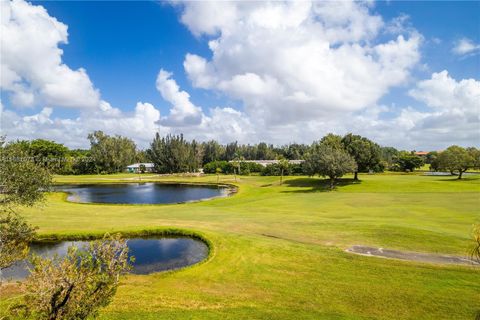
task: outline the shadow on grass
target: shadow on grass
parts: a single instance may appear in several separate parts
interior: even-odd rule
[[[452,175],[454,176],[441,176],[444,178],[438,178],[433,181],[452,182],[457,181],[460,183],[464,181],[473,181],[480,180],[480,175],[463,175],[461,179],[458,179],[458,176]]]
[[[301,188],[303,189],[291,190],[286,190],[281,192],[288,193],[298,193],[321,192],[326,192],[330,191],[349,185],[355,184],[359,184],[363,181],[359,180],[355,180],[351,178],[345,178],[337,180],[333,189],[330,188],[330,179],[308,178],[297,178],[295,179],[291,179],[284,181],[283,185],[288,187],[297,188]]]

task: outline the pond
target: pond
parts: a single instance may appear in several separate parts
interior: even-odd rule
[[[179,203],[202,200],[228,196],[232,192],[230,188],[223,186],[197,185],[187,184],[144,183],[126,183],[122,184],[93,184],[71,185],[61,185],[55,186],[54,191],[60,191],[68,193],[67,201],[83,203],[100,203],[123,204],[166,204]]]
[[[163,237],[161,238],[136,238],[128,239],[127,243],[129,250],[129,256],[134,256],[135,259],[131,273],[138,274],[148,274],[161,271],[172,270],[195,264],[207,258],[209,250],[207,245],[202,241],[187,237]],[[86,245],[88,241],[63,241],[61,242],[50,242],[32,243],[30,252],[46,257],[53,257],[56,253],[60,256],[65,256],[67,252],[68,247],[73,244],[80,248]],[[3,279],[23,279],[29,274],[27,261],[19,261],[14,265],[1,271]]]

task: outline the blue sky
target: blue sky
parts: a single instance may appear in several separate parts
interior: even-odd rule
[[[169,105],[161,97],[155,87],[155,82],[159,69],[163,68],[174,73],[175,79],[181,87],[187,89],[197,104],[204,106],[213,106],[226,101],[216,94],[210,94],[202,90],[194,90],[186,78],[183,68],[184,55],[188,52],[193,52],[208,56],[210,54],[206,41],[196,38],[178,21],[179,12],[172,6],[153,1],[141,1],[137,2],[125,1],[88,1],[84,2],[74,1],[38,1],[52,15],[69,26],[69,44],[63,45],[65,63],[73,68],[85,67],[93,82],[101,91],[103,97],[113,105],[121,109],[128,110],[139,100],[149,101],[164,111],[168,111]]]
[[[479,19],[480,1],[459,2],[401,1],[376,2],[372,5],[354,4],[357,15],[345,18],[334,9],[334,15],[325,16],[322,12],[316,17],[324,26],[318,40],[331,28],[330,44],[332,49],[357,44],[365,48],[364,56],[370,55],[375,46],[398,40],[399,34],[409,40],[416,39],[419,43],[408,62],[403,62],[397,57],[391,63],[381,62],[376,70],[397,63],[400,69],[389,72],[405,73],[371,96],[358,93],[358,103],[350,93],[330,99],[339,103],[337,108],[333,102],[331,107],[354,118],[377,112],[375,118],[368,118],[368,123],[358,128],[343,126],[340,116],[331,117],[330,105],[323,107],[323,97],[301,100],[317,102],[300,107],[287,96],[288,90],[313,95],[329,88],[298,89],[313,83],[289,80],[287,70],[268,70],[259,62],[269,55],[255,57],[255,52],[243,53],[245,57],[217,55],[209,48],[208,40],[222,40],[222,52],[227,52],[236,45],[245,49],[245,39],[228,33],[249,33],[256,37],[255,30],[233,27],[217,16],[228,12],[229,8],[219,10],[210,26],[208,11],[195,6],[148,1],[131,2],[97,1],[33,1],[20,10],[41,6],[46,9],[45,19],[55,19],[68,27],[68,43],[54,42],[62,51],[61,62],[74,72],[81,68],[85,69],[88,81],[86,90],[98,90],[99,98],[126,116],[134,112],[135,105],[139,102],[150,104],[160,115],[156,122],[160,127],[151,131],[185,133],[188,137],[203,140],[210,138],[231,139],[247,142],[270,140],[276,144],[295,141],[306,142],[320,138],[321,134],[332,131],[340,134],[358,129],[364,134],[385,144],[408,148],[443,148],[446,144],[455,143],[466,145],[478,144],[478,122],[470,123],[468,130],[455,136],[457,128],[432,127],[434,122],[443,127],[446,122],[438,119],[447,116],[455,106],[439,106],[430,98],[436,93],[429,91],[439,87],[433,82],[434,75],[446,70],[449,74],[441,79],[459,86],[463,80],[470,80],[467,99],[471,105],[464,115],[464,120],[478,115],[477,93],[480,70],[480,24]],[[59,122],[80,117],[88,123],[84,107],[80,104],[66,107],[55,97],[37,98],[42,89],[25,70],[16,71],[16,62],[10,58],[2,64],[11,64],[21,79],[20,83],[36,96],[27,106],[12,102],[12,85],[3,84],[1,100],[5,111],[2,118],[18,121],[17,129],[3,122],[3,130],[9,137],[28,138],[40,137],[58,139],[70,146],[85,146],[84,131],[70,137],[68,132],[58,133],[66,129],[54,128],[56,118]],[[257,79],[275,82],[275,90],[286,90],[285,99],[292,102],[275,110],[273,103],[282,104],[266,94],[260,97],[244,90]],[[199,84],[198,75],[186,70],[186,54],[192,54],[208,62],[214,70],[207,76],[216,78],[215,84]],[[375,29],[373,37],[368,30],[358,38],[345,40],[340,35],[350,22],[376,23],[374,17],[380,17],[383,23]],[[383,131],[394,123],[381,121],[413,122],[394,133],[406,135],[395,139]],[[211,108],[218,108],[220,123],[225,123],[221,116],[228,116],[230,127],[215,126]],[[171,114],[176,104],[186,102],[181,92],[188,93],[187,106],[179,105],[176,109],[184,113],[173,119],[161,119]],[[256,9],[235,8],[244,21],[253,16]],[[41,122],[38,115],[47,107],[51,111],[42,126],[32,127],[33,121]],[[163,93],[156,82],[161,69],[171,73],[162,83]],[[128,135],[132,132],[106,125],[103,129],[108,132]],[[350,86],[351,80],[359,78],[355,75],[344,83],[360,92],[371,90],[357,84]],[[233,83],[234,76],[255,75],[243,84]],[[142,132],[141,145],[146,145],[153,132]],[[394,19],[401,20],[401,30],[391,31]],[[461,53],[453,50],[461,41],[467,41]],[[312,30],[310,26],[299,25],[289,30]],[[328,81],[319,73],[313,84]],[[266,5],[259,2],[251,3],[251,7]],[[272,54],[291,49],[285,46]],[[168,94],[172,84],[179,87]],[[258,66],[249,68],[249,64],[258,62]],[[308,135],[300,128],[309,128]],[[280,36],[284,28],[274,34]],[[296,119],[297,113],[306,115]],[[285,118],[276,117],[285,112]],[[339,124],[328,128],[329,123]],[[231,113],[230,108],[241,113]],[[195,16],[188,15],[189,9]],[[309,113],[318,106],[319,110]],[[268,51],[274,48],[258,49]],[[170,99],[163,97],[170,94]]]

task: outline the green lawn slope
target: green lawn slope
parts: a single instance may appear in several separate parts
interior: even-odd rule
[[[230,197],[194,203],[169,205],[104,205],[68,203],[62,193],[51,193],[41,207],[21,210],[31,223],[38,226],[40,235],[68,236],[120,231],[129,232],[175,228],[197,233],[209,240],[215,250],[207,262],[180,271],[145,275],[129,275],[124,278],[111,305],[101,312],[101,319],[434,319],[473,319],[480,310],[480,269],[468,266],[437,265],[354,255],[343,251],[350,246],[357,244],[404,250],[459,255],[465,256],[472,244],[471,237],[472,225],[480,222],[480,176],[468,176],[460,182],[453,177],[423,176],[416,174],[382,174],[378,175],[360,175],[361,181],[356,183],[348,179],[342,181],[334,191],[328,191],[320,178],[287,177],[280,186],[278,177],[240,176],[235,183],[233,176],[221,176],[220,182],[238,184],[238,193]],[[56,183],[103,183],[125,181],[136,182],[137,175],[120,174],[100,176],[57,176]],[[145,173],[141,181],[216,182],[217,176],[193,177],[169,176],[162,177]],[[0,294],[0,308],[16,295],[15,285]]]

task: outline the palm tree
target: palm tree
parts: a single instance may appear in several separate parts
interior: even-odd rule
[[[283,158],[280,158],[278,164],[281,172],[280,179],[280,185],[282,185],[283,181],[283,176],[285,171],[288,171],[290,165],[289,161]]]

